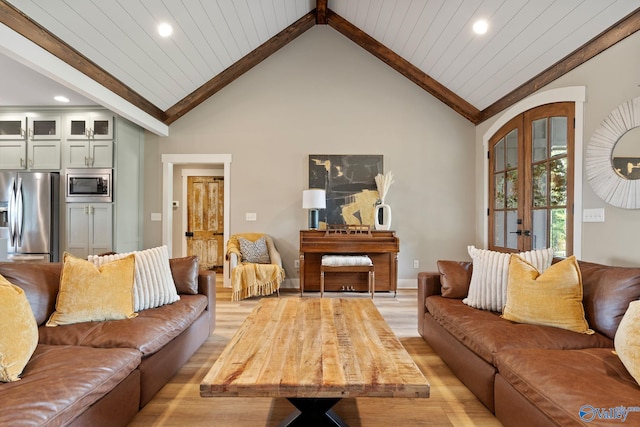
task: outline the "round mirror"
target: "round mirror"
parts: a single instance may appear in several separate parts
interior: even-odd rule
[[[611,159],[613,168],[618,175],[625,179],[635,180],[640,179],[640,126],[628,131],[619,138],[615,145]]]
[[[614,206],[629,209],[640,209],[640,134],[634,130],[640,127],[640,96],[622,104],[609,114],[594,133],[587,147],[585,162],[587,178],[596,194],[606,202]]]

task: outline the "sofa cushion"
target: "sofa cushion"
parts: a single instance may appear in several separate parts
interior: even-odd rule
[[[40,342],[55,345],[72,345],[96,347],[130,348],[139,350],[145,356],[155,353],[191,325],[206,308],[208,301],[205,295],[183,295],[181,299],[175,303],[139,312],[137,318],[113,321],[81,323],[53,328],[39,327]]]
[[[193,295],[198,294],[199,257],[195,256],[190,256],[186,257],[169,259],[169,264],[176,289],[179,294],[189,294]]]
[[[99,321],[131,318],[137,316],[133,311],[133,284],[134,262],[133,256],[126,257],[116,262],[97,267],[90,262],[75,257],[69,253],[65,253],[59,291],[56,303],[56,309],[45,326],[51,327],[82,322]]]
[[[496,365],[500,374],[508,382],[528,400],[560,426],[581,425],[593,421],[593,425],[601,425],[605,422],[627,425],[640,425],[640,413],[629,412],[626,419],[603,419],[598,416],[598,411],[606,411],[612,414],[622,408],[637,408],[640,401],[640,387],[629,374],[611,348],[592,348],[576,350],[515,349],[502,351],[496,357]]]
[[[473,269],[468,296],[462,301],[472,307],[494,311],[502,311],[506,301],[507,284],[510,253],[505,253],[480,249],[469,245],[468,250],[473,262]],[[535,266],[539,271],[543,271],[550,266],[553,259],[553,249],[534,250],[520,253],[517,255]]]
[[[12,383],[0,384],[0,399],[3,407],[12,409],[0,411],[0,425],[6,426],[25,425],[39,426],[44,425],[67,425],[74,419],[116,386],[135,370],[140,363],[141,357],[138,351],[130,349],[98,349],[86,347],[60,346],[41,345],[37,347],[25,369],[22,380]]]
[[[23,290],[19,287],[12,284],[0,275],[0,382],[8,382],[17,381],[37,346],[38,340],[37,324],[31,308]]]
[[[591,328],[613,339],[619,324],[625,313],[631,301],[640,299],[640,268],[614,267],[580,261],[579,264],[582,276],[584,293],[583,303],[587,320]]]
[[[517,322],[551,326],[565,329],[581,333],[593,334],[586,321],[582,302],[583,290],[580,271],[574,255],[553,265],[541,273],[533,266],[516,255],[511,255],[509,270],[506,305],[503,311],[503,318]]]
[[[23,289],[25,293],[35,317],[38,325],[44,324],[53,312],[55,308],[56,297],[58,293],[62,263],[29,264],[29,268],[25,268],[25,263],[5,262],[0,262],[0,274],[13,284]]]
[[[132,254],[135,256],[134,302],[135,310],[137,312],[167,304],[171,304],[179,299],[171,271],[169,261],[168,250],[167,246],[163,246],[139,251],[117,254],[112,254],[101,256],[89,256],[89,260],[97,266],[120,259]]]
[[[530,348],[573,349],[595,347],[613,347],[613,341],[598,333],[591,335],[581,334],[566,330],[547,326],[515,323],[500,317],[499,313],[475,309],[464,304],[460,300],[443,298],[439,296],[431,296],[426,299],[426,308],[436,321],[453,336],[486,361],[493,364],[495,354],[508,348]]]
[[[618,355],[624,365],[632,376],[640,383],[640,301],[632,301],[619,326],[614,339],[615,348]]]
[[[469,289],[472,272],[472,264],[468,262],[464,262],[441,260],[437,260],[437,266],[440,274],[441,292],[441,296],[449,298],[463,298],[467,296]]]

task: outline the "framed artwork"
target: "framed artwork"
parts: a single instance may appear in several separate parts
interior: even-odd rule
[[[309,188],[321,188],[326,190],[326,209],[320,211],[320,222],[325,224],[374,225],[375,205],[379,198],[375,180],[376,175],[383,172],[383,155],[309,155]]]
[[[614,169],[618,175],[624,178],[631,180],[635,180],[640,179],[640,158],[624,157],[614,157],[612,160]]]

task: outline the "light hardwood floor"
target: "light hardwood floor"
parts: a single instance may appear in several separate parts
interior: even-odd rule
[[[417,327],[416,290],[399,290],[396,299],[393,294],[377,293],[374,302],[385,319],[431,384],[431,396],[425,399],[377,398],[342,399],[334,408],[350,427],[403,426],[501,426],[498,421],[451,372],[418,334]],[[256,426],[276,426],[295,408],[285,399],[259,398],[202,398],[199,394],[199,384],[238,327],[259,300],[254,298],[232,303],[230,290],[219,285],[217,289],[217,308],[216,329],[211,336],[178,373],[130,423],[130,427],[147,426],[213,426],[217,427]],[[325,293],[325,297],[366,298],[366,294],[346,293]],[[281,290],[281,298],[300,298],[299,293],[291,290]],[[305,298],[319,297],[317,293],[306,293]]]

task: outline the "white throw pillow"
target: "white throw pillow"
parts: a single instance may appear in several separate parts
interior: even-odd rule
[[[506,302],[508,274],[510,254],[482,249],[478,249],[473,246],[468,246],[468,250],[473,262],[473,268],[470,286],[467,298],[463,299],[463,303],[475,308],[501,312]],[[549,248],[519,253],[517,255],[531,264],[541,273],[550,266],[553,259],[553,249]]]
[[[169,259],[167,246],[158,247],[134,252],[101,256],[90,255],[88,259],[99,267],[103,264],[123,258],[131,254],[135,254],[134,300],[134,309],[136,312],[147,309],[153,308],[172,303],[180,299],[174,283],[169,263]]]

